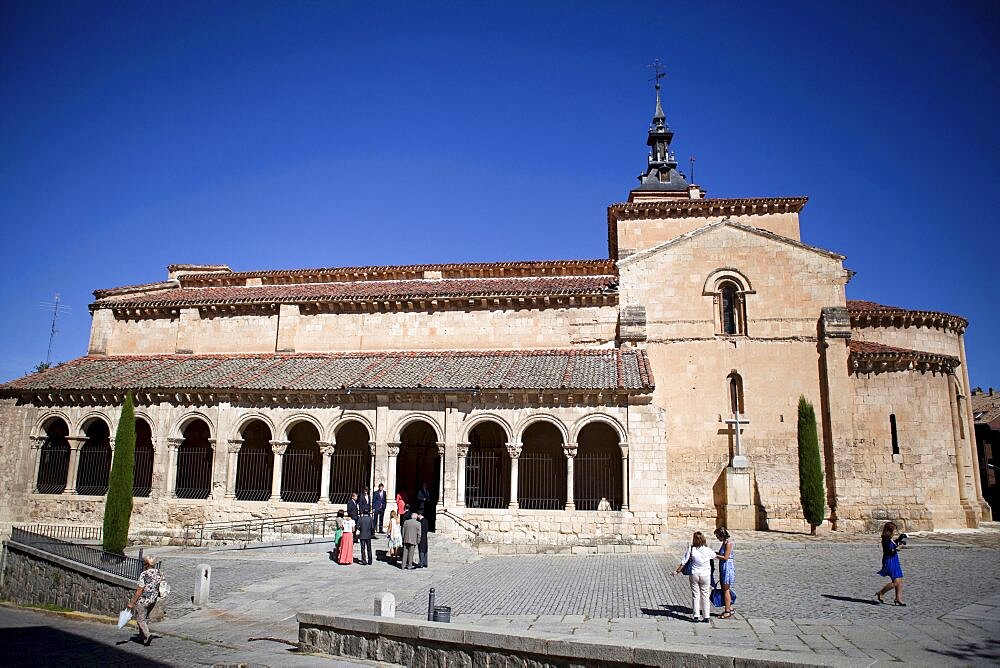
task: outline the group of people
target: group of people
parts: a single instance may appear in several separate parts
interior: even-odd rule
[[[692,598],[692,621],[706,623],[710,621],[710,602],[716,583],[721,593],[721,600],[715,601],[716,605],[724,608],[721,618],[726,619],[732,617],[735,612],[735,593],[733,589],[735,581],[734,542],[725,526],[715,530],[714,535],[721,543],[717,551],[709,548],[704,534],[699,531],[693,534],[692,541],[681,562],[674,571],[675,575],[683,573],[688,575]],[[886,603],[882,596],[894,590],[893,606],[907,606],[903,601],[903,573],[899,560],[898,552],[906,543],[906,533],[895,537],[897,526],[892,522],[886,522],[881,531],[882,567],[876,574],[890,578],[890,582],[876,592],[875,597],[879,603]],[[718,561],[719,579],[715,582],[715,565]]]
[[[360,563],[367,566],[373,564],[372,541],[378,534],[385,534],[387,538],[386,559],[398,562],[403,569],[428,568],[429,507],[433,502],[429,486],[425,483],[417,494],[418,510],[412,511],[402,491],[396,493],[395,508],[390,511],[387,530],[384,525],[385,512],[387,508],[387,495],[383,484],[379,484],[373,496],[366,486],[360,494],[352,493],[345,510],[338,510],[335,528],[335,558],[340,565],[354,564],[354,544],[356,539],[360,544]]]

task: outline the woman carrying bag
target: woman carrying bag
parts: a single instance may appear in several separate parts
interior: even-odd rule
[[[711,577],[711,564],[716,555],[706,544],[706,539],[702,532],[694,532],[691,545],[688,549],[682,562],[675,570],[674,574],[688,574],[692,595],[692,622],[699,622],[708,623],[710,619],[709,599],[711,591],[710,583]]]

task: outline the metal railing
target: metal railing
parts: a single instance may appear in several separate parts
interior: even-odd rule
[[[96,547],[73,543],[30,531],[20,527],[13,527],[10,540],[99,570],[108,573],[136,581],[144,569],[142,559],[108,552]]]
[[[14,527],[21,530],[46,537],[67,540],[80,540],[99,541],[103,540],[103,527],[99,526],[31,524]]]
[[[330,512],[282,517],[260,518],[246,520],[211,522],[185,526],[184,541],[185,545],[195,544],[200,547],[207,540],[233,541],[248,544],[265,542],[265,538],[278,534],[291,534],[304,537],[308,536],[310,541],[334,534],[335,528],[336,511]]]
[[[455,522],[460,527],[476,536],[477,536],[481,533],[481,529],[479,525],[469,520],[454,514],[447,509],[440,509],[439,514],[447,517]]]

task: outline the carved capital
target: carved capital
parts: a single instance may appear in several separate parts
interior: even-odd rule
[[[207,441],[209,445],[210,448],[214,451],[216,450],[217,440],[218,439],[212,438],[208,438]]]
[[[325,456],[332,456],[335,451],[335,444],[330,442],[326,442],[319,441],[317,444],[322,455]]]
[[[567,458],[575,458],[578,452],[578,444],[574,442],[564,443],[563,447],[564,453]]]
[[[369,445],[370,452],[371,456],[375,457],[377,445],[378,444],[374,441],[369,441],[368,445]]]
[[[509,455],[511,459],[516,459],[520,456],[522,449],[522,444],[518,442],[519,443],[508,443],[506,447]]]
[[[168,450],[176,451],[183,442],[184,438],[176,438],[172,437],[167,439],[167,444]]]
[[[290,444],[290,441],[273,440],[269,442],[271,446],[272,452],[276,455],[284,455],[287,449]]]
[[[244,443],[244,439],[228,439],[227,452],[232,453],[239,453]]]
[[[88,439],[85,437],[74,437],[66,437],[69,447],[71,451],[79,451]]]
[[[446,451],[446,444],[443,442],[436,442],[437,449],[438,453],[440,456],[444,456]]]
[[[39,449],[43,447],[48,438],[49,437],[42,435],[44,436],[30,436],[31,446],[29,446],[33,449]]]
[[[621,450],[623,458],[627,459],[629,455],[629,446],[627,442],[623,442],[619,444]]]
[[[457,443],[457,454],[460,459],[466,457],[471,446],[471,444],[467,442],[463,443]]]
[[[398,442],[391,442],[387,444],[388,454],[389,457],[394,457],[398,456],[400,449],[401,444]]]

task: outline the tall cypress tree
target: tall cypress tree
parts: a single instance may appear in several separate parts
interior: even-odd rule
[[[116,433],[115,448],[109,479],[103,526],[103,548],[109,552],[122,553],[127,543],[128,533],[133,505],[133,488],[136,438],[134,405],[131,390],[126,395]]]
[[[811,526],[811,535],[815,535],[817,526],[823,522],[825,506],[825,494],[818,439],[816,418],[813,406],[804,397],[800,396],[798,407],[798,445],[800,492],[800,498],[804,516]]]

